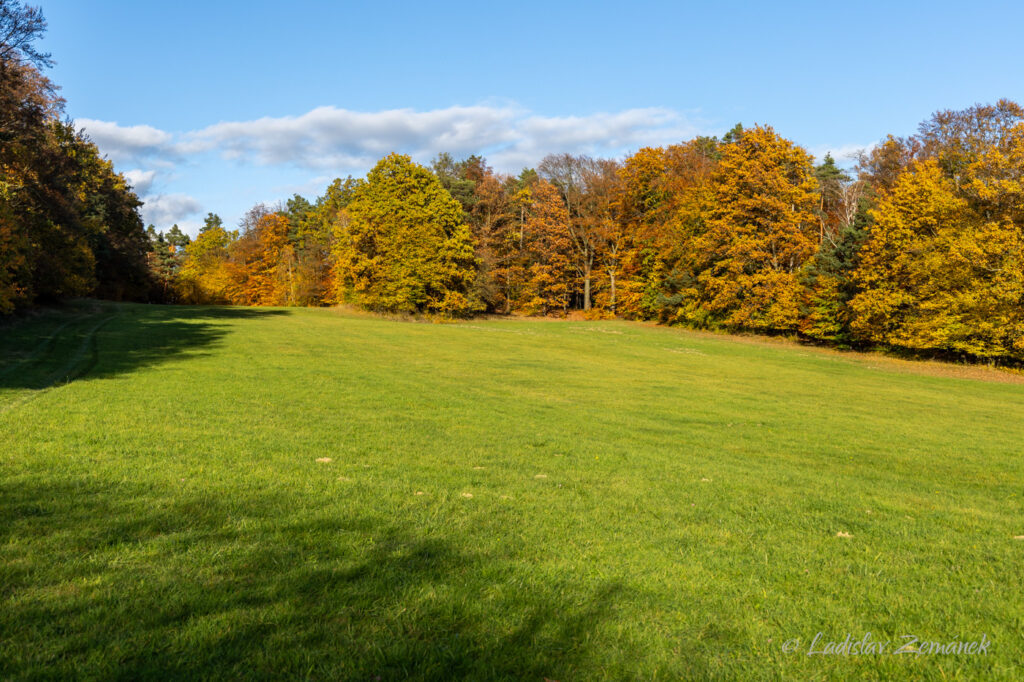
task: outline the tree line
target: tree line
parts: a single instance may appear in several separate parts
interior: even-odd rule
[[[852,171],[843,170],[829,155],[819,164],[802,148],[766,126],[736,127],[721,138],[699,137],[673,146],[643,148],[621,161],[566,154],[550,155],[515,177],[494,172],[479,155],[458,161],[442,153],[428,169],[397,153],[382,159],[364,179],[335,180],[313,203],[297,195],[280,207],[256,206],[233,232],[211,213],[197,239],[185,245],[166,240],[157,248],[171,296],[182,302],[304,306],[348,303],[380,312],[465,316],[478,313],[564,316],[575,310],[590,316],[650,320],[703,328],[795,334],[814,341],[847,346],[881,346],[994,361],[1024,358],[1024,109],[1005,99],[995,104],[936,113],[908,138],[891,137],[864,154]]]
[[[42,71],[53,64],[49,54],[38,51],[33,44],[47,27],[41,10],[6,0],[0,0],[0,314],[36,303],[85,296],[118,299],[144,299],[151,295],[152,277],[146,260],[150,246],[137,210],[141,204],[128,183],[72,123],[62,118],[64,105],[57,88]]]
[[[46,26],[40,11],[6,0],[0,2],[0,313],[38,302],[78,296],[200,304],[315,306],[345,303],[376,311],[458,317],[491,314],[621,317],[703,328],[793,334],[818,342],[855,347],[880,346],[999,362],[1024,360],[1024,110],[1012,101],[935,113],[909,138],[888,137],[846,171],[827,155],[821,163],[768,126],[736,127],[721,137],[700,137],[673,145],[641,149],[621,160],[555,153],[515,176],[497,173],[478,155],[459,160],[442,153],[427,168],[398,153],[382,158],[365,178],[337,179],[313,202],[297,195],[281,206],[256,205],[233,230],[211,212],[194,240],[175,226],[165,232],[143,228],[132,187],[71,123],[61,118],[63,102],[43,72],[51,58],[32,46]]]

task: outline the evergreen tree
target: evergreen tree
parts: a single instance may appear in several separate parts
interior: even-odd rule
[[[200,230],[200,235],[210,230],[219,229],[223,229],[223,222],[220,216],[210,211],[204,220],[204,224]]]

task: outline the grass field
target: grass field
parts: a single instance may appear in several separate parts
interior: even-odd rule
[[[83,303],[0,328],[0,679],[75,678],[557,679],[1020,679],[1024,648],[1024,507],[1024,384],[958,377],[938,367],[620,322],[479,321],[447,325],[396,322],[327,310],[163,307]],[[826,640],[891,640],[894,651],[907,635],[945,642],[989,639],[988,655],[806,655],[817,632]]]

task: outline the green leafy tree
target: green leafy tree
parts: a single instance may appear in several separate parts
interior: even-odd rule
[[[739,141],[745,131],[741,123],[737,123],[722,137],[721,143],[725,145],[734,143]]]
[[[473,156],[461,161],[457,161],[448,152],[443,152],[434,159],[431,165],[431,169],[442,185],[461,205],[468,221],[476,202],[475,189],[476,185],[487,171],[481,157]]]
[[[174,302],[178,299],[175,287],[175,280],[180,267],[180,263],[174,252],[174,248],[166,239],[162,232],[155,232],[155,238],[151,244],[148,256],[149,269],[156,284],[157,294],[160,300],[167,302]]]
[[[844,187],[850,180],[849,175],[842,169],[837,166],[831,154],[826,154],[822,163],[815,167],[814,174],[818,182],[819,205],[817,210],[819,222],[819,243],[824,243],[828,237],[834,240],[842,224],[843,212]]]
[[[849,330],[849,302],[859,290],[853,276],[859,261],[859,253],[867,237],[866,227],[868,220],[866,213],[861,210],[852,224],[842,226],[836,236],[823,242],[803,272],[802,283],[805,288],[805,299],[804,313],[800,328],[801,333],[818,340],[847,344],[851,341]]]
[[[200,235],[210,230],[219,229],[223,229],[223,222],[220,216],[210,211],[204,220],[204,224],[200,230]]]
[[[464,315],[481,307],[471,294],[477,264],[472,236],[463,219],[463,208],[444,188],[436,176],[404,155],[392,154],[378,162],[355,193],[336,229],[334,278],[337,298],[374,310],[393,312],[429,312],[447,315]]]

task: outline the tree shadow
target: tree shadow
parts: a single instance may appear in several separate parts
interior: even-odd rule
[[[4,325],[0,339],[0,389],[18,389],[39,390],[84,378],[101,378],[127,373],[180,356],[199,354],[216,343],[229,331],[231,322],[238,320],[253,320],[290,314],[287,310],[247,308],[146,305],[87,301],[68,305]]]
[[[431,536],[405,520],[363,513],[349,518],[282,517],[289,501],[274,495],[233,499],[159,491],[132,483],[97,484],[82,478],[62,484],[0,483],[0,544],[14,549],[0,566],[0,598],[6,605],[0,616],[0,639],[7,647],[0,659],[0,677],[153,679],[262,678],[476,680],[499,679],[576,679],[584,675],[595,651],[613,646],[598,630],[627,591],[616,581],[586,587],[569,580],[553,584],[484,554],[457,547],[452,538]]]

